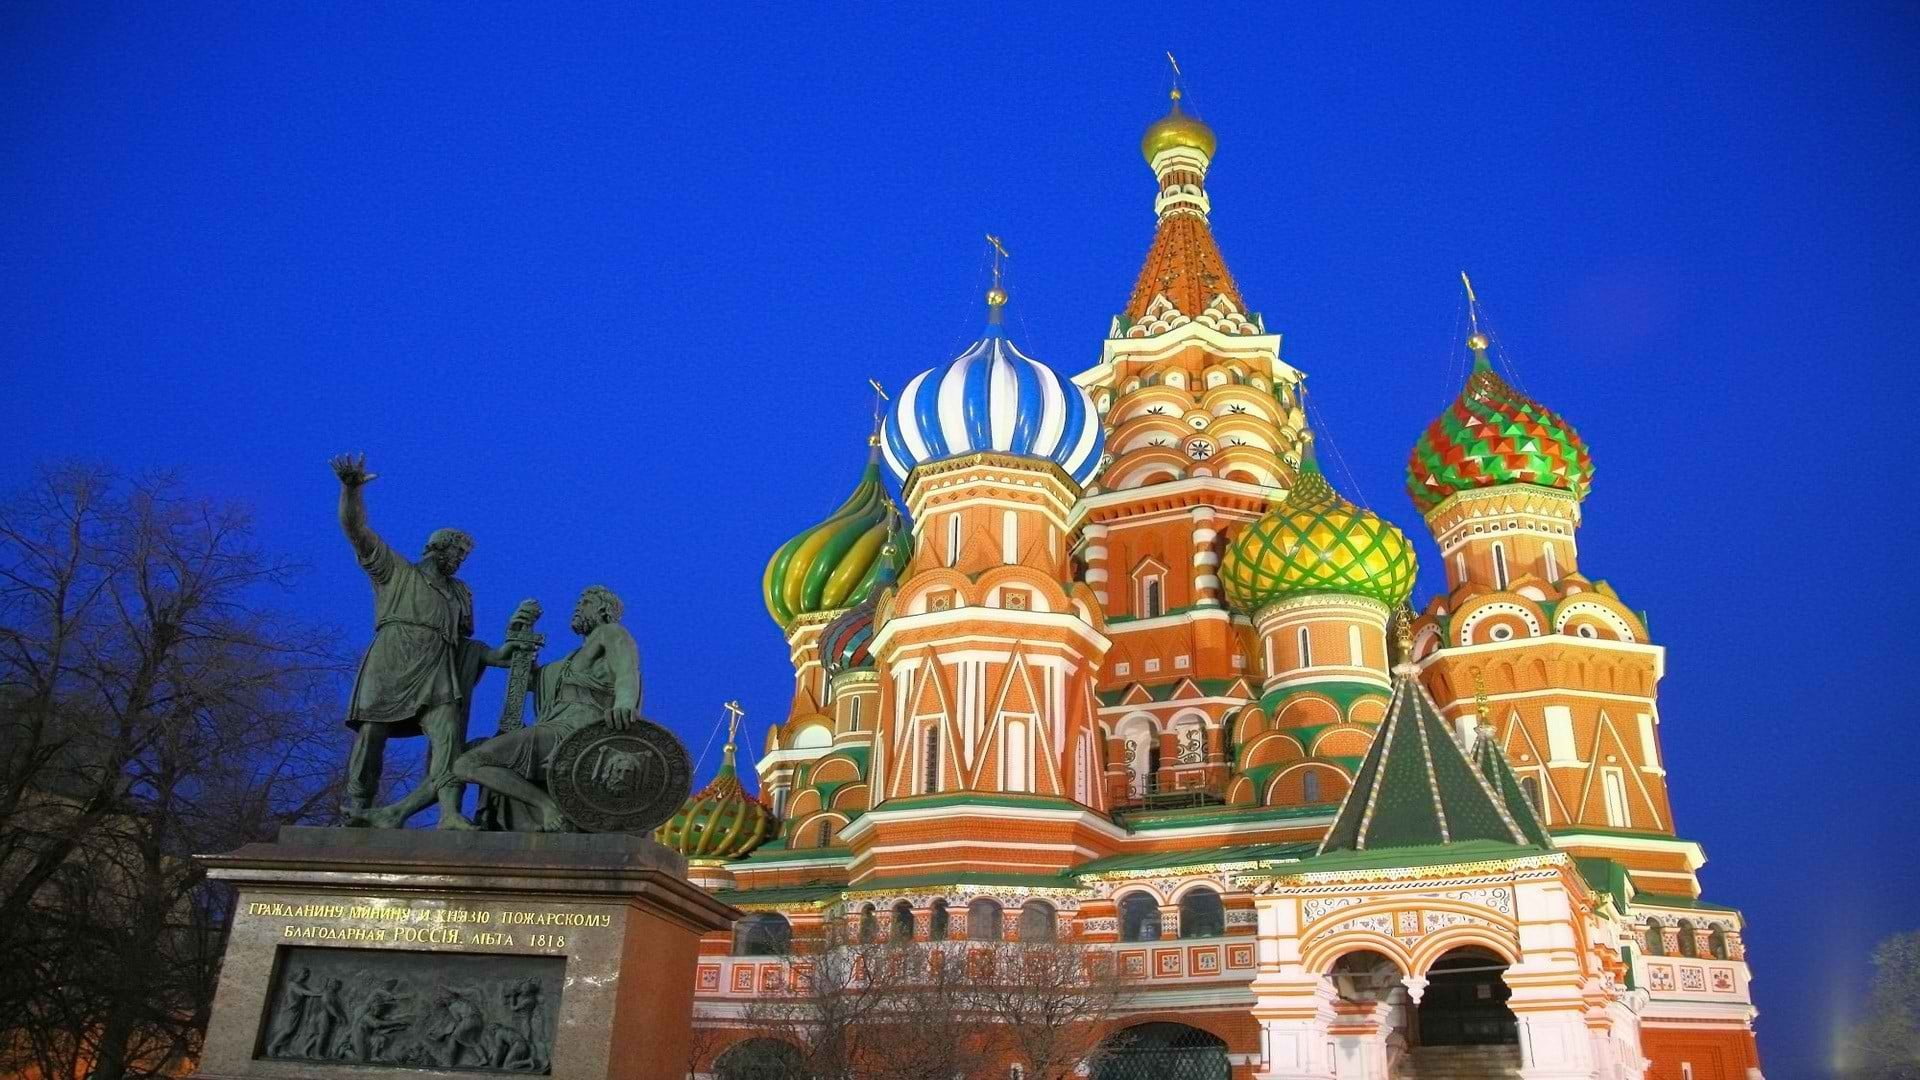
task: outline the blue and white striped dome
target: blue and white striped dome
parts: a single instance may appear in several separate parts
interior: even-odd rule
[[[902,483],[915,466],[959,455],[988,450],[1054,461],[1081,487],[1091,481],[1098,467],[1104,432],[1090,397],[1072,381],[1016,349],[997,322],[989,325],[987,334],[945,367],[923,372],[908,383],[885,417],[882,449],[889,468]]]

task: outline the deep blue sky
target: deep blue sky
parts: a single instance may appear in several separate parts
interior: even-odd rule
[[[1708,847],[1707,895],[1747,910],[1770,1077],[1807,1075],[1876,938],[1916,925],[1914,704],[1915,506],[1911,435],[1920,177],[1915,8],[1810,5],[1549,15],[1538,6],[1262,17],[1204,6],[1117,6],[1037,20],[1001,4],[917,23],[850,9],[803,17],[631,4],[555,17],[545,7],[15,4],[0,10],[0,352],[11,448],[1,481],[55,455],[188,468],[201,487],[254,502],[266,539],[312,563],[295,603],[366,638],[367,590],[335,528],[328,454],[363,448],[382,477],[369,492],[374,525],[410,548],[434,525],[462,524],[480,540],[468,572],[491,634],[523,594],[563,613],[578,586],[602,580],[623,594],[644,652],[648,711],[701,747],[725,697],[744,700],[756,741],[789,694],[784,646],[757,598],[766,554],[838,503],[860,469],[871,375],[893,386],[957,351],[978,329],[987,230],[1011,247],[1014,333],[1025,350],[1069,371],[1089,365],[1150,241],[1152,185],[1136,139],[1164,105],[1164,48],[1176,51],[1222,144],[1211,182],[1217,234],[1246,296],[1312,379],[1322,427],[1353,474],[1334,479],[1426,540],[1399,480],[1408,445],[1458,386],[1462,266],[1472,271],[1503,351],[1526,388],[1576,421],[1598,463],[1582,541],[1583,569],[1612,581],[1669,649],[1662,727],[1680,828]]]

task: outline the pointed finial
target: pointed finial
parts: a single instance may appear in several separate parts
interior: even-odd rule
[[[1482,671],[1476,670],[1474,676],[1476,710],[1480,726],[1487,726],[1490,711]]]
[[[1177,111],[1183,95],[1180,85],[1183,76],[1176,59],[1170,50],[1166,54],[1172,73],[1172,84],[1170,92],[1170,98],[1174,104],[1173,108]]]
[[[884,421],[885,407],[884,403],[890,399],[880,383],[875,379],[869,378],[869,383],[875,394],[873,413],[873,429],[869,439],[869,447],[879,447],[881,442],[881,431]]]
[[[728,713],[728,730],[727,749],[732,750],[737,740],[737,734],[740,722],[746,712],[736,699],[723,703],[723,709]]]
[[[1007,295],[1003,286],[1003,260],[1011,258],[1000,238],[992,234],[986,234],[986,240],[993,251],[992,272],[993,278],[992,285],[986,297],[990,310],[990,322],[999,322],[999,309],[1007,302]]]
[[[1463,269],[1460,274],[1469,302],[1469,314],[1471,333],[1467,344],[1477,354],[1484,354],[1489,344],[1488,339],[1478,325],[1478,302],[1469,278]]]
[[[1400,662],[1394,669],[1396,673],[1412,673],[1417,670],[1413,664],[1412,651],[1413,632],[1412,630],[1413,616],[1410,608],[1403,606],[1396,615],[1396,638],[1401,658]]]

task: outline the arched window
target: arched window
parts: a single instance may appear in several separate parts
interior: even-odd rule
[[[930,724],[925,728],[924,739],[923,781],[922,792],[930,794],[939,790],[940,776],[940,734],[937,724]]]
[[[1646,925],[1645,944],[1647,954],[1653,956],[1666,956],[1666,949],[1662,923],[1656,919],[1650,919]]]
[[[1507,589],[1509,585],[1509,576],[1505,550],[1503,545],[1495,542],[1492,546],[1492,557],[1494,569],[1496,588],[1503,590]]]
[[[858,926],[858,940],[863,944],[872,944],[878,939],[879,932],[876,907],[871,903],[866,903],[861,909]]]
[[[1201,887],[1189,891],[1181,896],[1179,903],[1180,923],[1180,937],[1185,938],[1221,937],[1225,934],[1224,909],[1220,894],[1211,888]]]
[[[1520,788],[1528,803],[1537,813],[1541,813],[1542,805],[1539,781],[1535,776],[1520,777]]]
[[[860,731],[860,713],[861,699],[857,696],[849,698],[849,731]]]
[[[1321,790],[1320,777],[1317,771],[1310,769],[1304,773],[1302,780],[1303,802],[1307,804],[1315,804],[1321,802]]]
[[[902,899],[893,906],[892,923],[890,930],[890,941],[901,944],[908,943],[914,939],[915,931],[915,917],[911,905]]]
[[[961,533],[961,515],[957,512],[949,515],[947,525],[947,563],[949,567],[956,565],[960,551]]]
[[[949,937],[950,927],[950,917],[947,902],[943,899],[935,899],[931,905],[929,924],[929,940],[942,941]]]
[[[1004,933],[1002,905],[990,898],[977,898],[968,905],[968,939],[976,941],[998,941],[1003,939]]]
[[[1137,891],[1125,895],[1120,902],[1120,935],[1122,941],[1157,941],[1161,935],[1159,905],[1156,897],[1149,893]]]
[[[1150,793],[1159,792],[1160,774],[1162,758],[1162,752],[1157,735],[1149,747],[1147,758],[1148,774],[1146,778],[1146,790]]]
[[[1689,919],[1682,919],[1679,923],[1679,954],[1684,957],[1698,958],[1698,943],[1695,935],[1697,926]]]
[[[818,823],[816,847],[824,848],[831,845],[833,833],[833,824],[831,819],[822,818]]]
[[[1709,951],[1712,958],[1722,960],[1731,959],[1731,951],[1726,928],[1717,926],[1709,934]]]
[[[778,913],[756,913],[743,918],[734,925],[732,953],[737,956],[780,956],[790,952],[791,930],[788,920]]]
[[[1041,942],[1053,942],[1057,934],[1055,909],[1045,901],[1029,899],[1020,908],[1018,932],[1020,941]]]
[[[1309,629],[1301,626],[1297,634],[1297,640],[1299,663],[1300,667],[1310,667],[1313,663],[1311,641]]]

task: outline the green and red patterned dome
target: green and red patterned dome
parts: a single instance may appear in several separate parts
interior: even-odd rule
[[[1407,490],[1422,513],[1431,510],[1456,493],[1511,484],[1528,484],[1561,490],[1583,500],[1590,487],[1593,468],[1586,444],[1561,416],[1516,390],[1495,372],[1487,358],[1487,338],[1477,332],[1468,340],[1474,354],[1473,369],[1459,396],[1416,442],[1407,467]]]
[[[1307,593],[1332,593],[1368,597],[1394,608],[1404,603],[1413,589],[1417,556],[1402,530],[1369,511],[1357,507],[1336,493],[1319,469],[1310,446],[1288,497],[1263,517],[1243,528],[1226,548],[1218,573],[1230,605],[1249,614],[1276,600]]]

